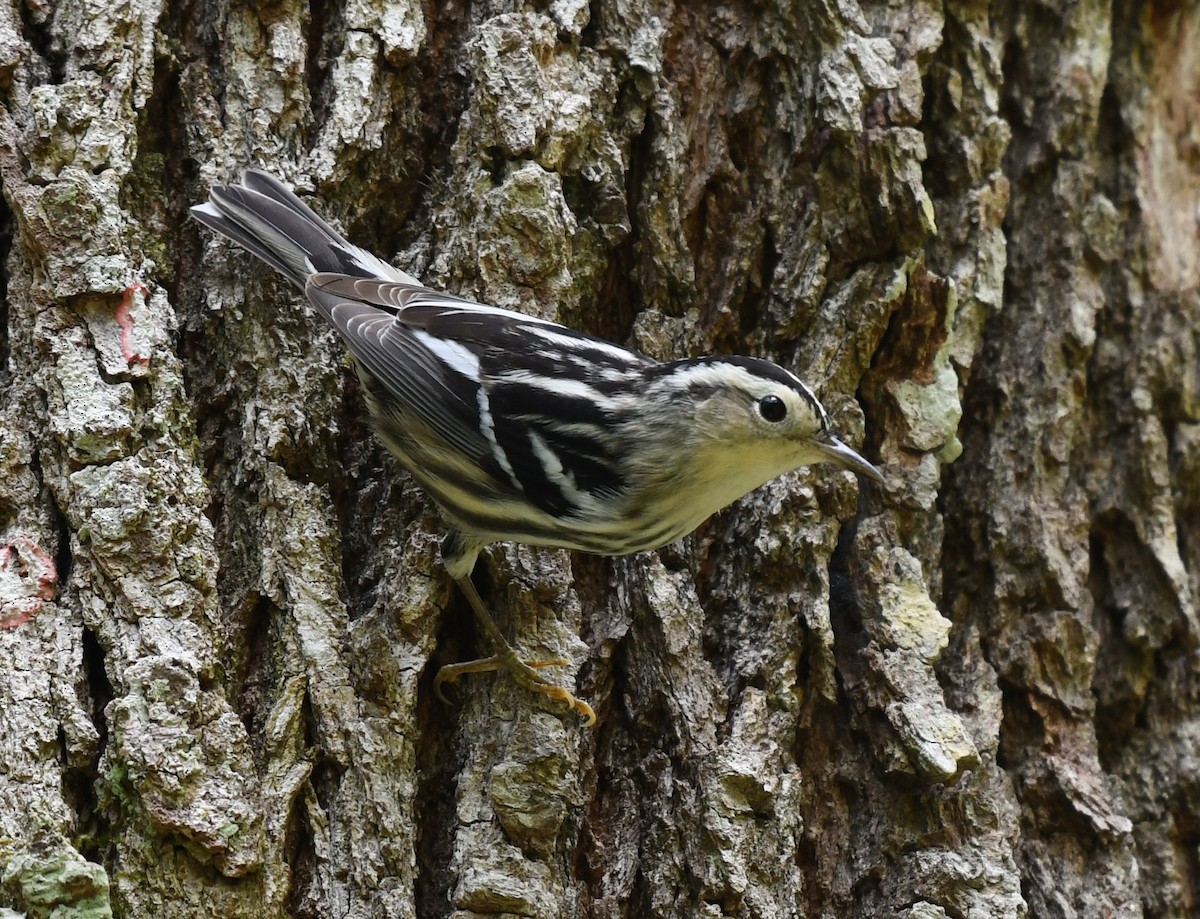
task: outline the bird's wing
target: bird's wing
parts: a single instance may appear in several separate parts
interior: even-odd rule
[[[308,279],[307,295],[338,329],[358,363],[444,439],[476,461],[498,466],[502,477],[544,511],[559,517],[600,513],[597,501],[623,491],[620,451],[613,448],[614,412],[653,361],[641,354],[540,319],[459,298],[418,285],[332,274],[316,274]]]
[[[310,300],[338,331],[363,374],[369,391],[385,410],[399,408],[398,417],[415,416],[451,446],[476,463],[494,466],[491,446],[481,429],[478,394],[480,387],[478,361],[470,350],[452,341],[440,340],[410,327],[397,318],[399,304],[392,299],[375,296],[372,285],[363,279],[344,275],[320,274],[310,276],[305,290]],[[416,289],[416,285],[396,285]]]

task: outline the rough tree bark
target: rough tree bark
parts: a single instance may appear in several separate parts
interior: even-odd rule
[[[4,191],[0,403],[0,916],[459,917],[1183,917],[1200,911],[1200,693],[1196,596],[1200,588],[1200,7],[1192,3],[701,3],[620,0],[504,2],[148,0],[0,4],[0,178]],[[477,649],[468,611],[438,566],[438,515],[373,438],[336,338],[284,283],[186,218],[186,207],[251,164],[279,173],[358,241],[441,287],[564,322],[664,357],[724,351],[770,355],[816,385],[840,428],[886,469],[887,488],[861,491],[850,476],[813,468],[777,479],[663,552],[614,560],[496,545],[475,574],[505,628],[528,653],[568,655],[567,675],[601,716],[594,731],[495,677],[467,680],[452,708],[432,698],[432,673]]]

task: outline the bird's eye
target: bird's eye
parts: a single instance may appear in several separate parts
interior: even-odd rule
[[[758,410],[762,418],[769,422],[776,423],[781,421],[787,416],[787,409],[785,404],[782,399],[774,395],[767,395],[758,400]]]

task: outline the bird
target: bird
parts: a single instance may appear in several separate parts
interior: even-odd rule
[[[479,554],[490,542],[505,541],[612,556],[655,550],[688,535],[708,517],[768,481],[803,466],[826,463],[882,485],[883,473],[834,434],[829,415],[810,387],[788,370],[763,358],[717,355],[663,361],[553,322],[438,291],[347,240],[274,176],[251,168],[235,183],[211,188],[208,201],[190,208],[194,219],[246,249],[293,283],[340,336],[348,351],[378,437],[438,507],[446,529],[441,548],[443,566],[468,601],[478,627],[492,646],[492,655],[440,668],[434,692],[469,673],[507,671],[519,685],[563,703],[591,725],[597,720],[593,707],[540,672],[567,659],[524,660],[500,631],[470,578]]]

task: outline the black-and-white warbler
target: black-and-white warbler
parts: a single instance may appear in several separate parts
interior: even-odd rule
[[[881,483],[880,471],[832,435],[828,415],[811,390],[794,375],[771,362],[747,357],[713,356],[659,363],[642,354],[560,325],[436,291],[344,239],[274,177],[247,170],[240,185],[214,188],[207,203],[191,208],[196,219],[246,248],[294,283],[341,335],[354,361],[379,437],[441,508],[448,530],[443,546],[444,565],[467,598],[496,652],[493,657],[441,668],[434,687],[468,672],[505,669],[522,685],[568,703],[593,723],[592,707],[543,677],[534,669],[566,661],[522,661],[495,625],[470,579],[479,551],[491,541],[512,541],[616,556],[658,548],[691,533],[705,518],[774,477],[806,464],[828,462]]]

